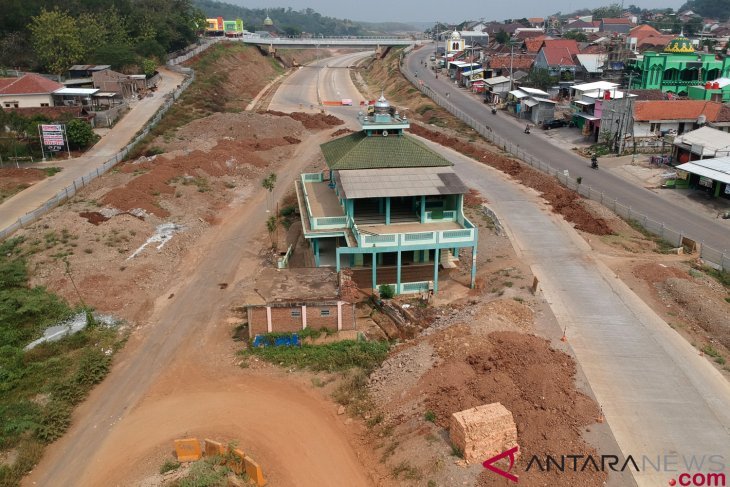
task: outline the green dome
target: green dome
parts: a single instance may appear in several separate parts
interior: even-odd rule
[[[273,23],[272,19],[268,16],[267,16],[263,23],[264,23],[265,26],[272,26],[273,24]]]
[[[664,52],[671,53],[693,53],[695,52],[691,42],[688,38],[680,35],[680,36],[674,39],[668,44],[664,50]]]

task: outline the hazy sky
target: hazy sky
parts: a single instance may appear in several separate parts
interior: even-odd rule
[[[522,0],[513,2],[493,0],[458,0],[453,2],[432,0],[367,0],[363,1],[343,0],[223,0],[229,2],[243,5],[248,8],[291,7],[296,10],[310,7],[323,15],[354,20],[369,21],[407,21],[433,22],[437,20],[454,23],[469,19],[502,20],[509,18],[534,17],[544,17],[558,11],[565,13],[582,8],[593,8],[614,3],[621,3],[620,0]],[[633,3],[642,8],[677,8],[684,4],[684,0],[624,0],[625,7]]]

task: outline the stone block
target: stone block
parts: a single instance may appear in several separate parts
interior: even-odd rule
[[[259,487],[266,485],[266,482],[263,475],[261,468],[254,460],[249,457],[244,457],[245,471],[249,478]]]
[[[517,430],[512,414],[500,403],[493,403],[454,413],[451,418],[449,434],[452,444],[463,452],[465,460],[470,463],[475,462],[481,462],[512,447],[517,445]]]
[[[232,452],[231,458],[228,460],[227,465],[233,472],[239,475],[245,471],[245,454],[242,450],[238,449],[234,449]]]
[[[204,442],[204,446],[205,456],[208,457],[219,456],[223,457],[228,453],[228,447],[219,442],[205,438]]]
[[[197,438],[187,438],[185,439],[179,439],[174,441],[174,445],[177,458],[179,462],[190,462],[199,460],[202,455],[201,445]]]

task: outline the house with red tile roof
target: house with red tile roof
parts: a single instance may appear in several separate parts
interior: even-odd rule
[[[725,109],[722,103],[710,101],[694,100],[661,100],[657,101],[636,101],[634,107],[634,137],[638,138],[647,137],[657,137],[664,133],[672,131],[678,135],[696,129],[705,123],[709,125],[718,124],[725,127],[729,121],[730,111]]]
[[[529,72],[532,67],[535,60],[535,54],[516,54],[511,57],[509,53],[503,55],[495,56],[491,56],[489,62],[489,66],[493,71],[495,76],[500,75],[509,76],[510,68],[510,64],[511,62],[513,72],[520,70]]]
[[[541,35],[531,38],[525,39],[523,44],[526,52],[530,53],[537,54],[543,46],[545,40],[549,40],[553,38],[545,35]]]
[[[649,49],[656,50],[663,50],[675,36],[662,34],[651,26],[644,24],[632,28],[629,33],[626,40],[626,45],[630,50],[642,52]]]
[[[572,53],[570,49],[566,47],[552,47],[544,46],[535,58],[534,68],[547,70],[551,76],[561,76],[568,71],[574,77],[577,66]],[[577,54],[577,44],[575,54]]]
[[[566,48],[571,55],[579,54],[580,50],[576,40],[572,39],[548,39],[550,40],[545,40],[542,47],[551,48]]]
[[[28,73],[23,76],[15,78],[0,78],[0,107],[9,108],[49,107],[54,105],[52,95],[54,91],[64,88],[64,85],[34,73]]]

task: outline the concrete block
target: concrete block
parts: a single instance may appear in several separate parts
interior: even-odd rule
[[[247,475],[257,486],[261,487],[267,484],[266,483],[261,468],[256,462],[249,457],[244,457],[245,470]]]
[[[452,415],[449,432],[452,443],[463,452],[466,462],[480,462],[517,445],[517,430],[512,414],[500,403],[493,403],[458,412]]]
[[[179,462],[190,462],[199,460],[202,456],[201,444],[197,438],[187,438],[185,439],[179,439],[174,441],[176,455]]]
[[[205,456],[208,457],[220,456],[223,457],[228,453],[228,448],[221,443],[210,439],[204,439],[204,448]]]

